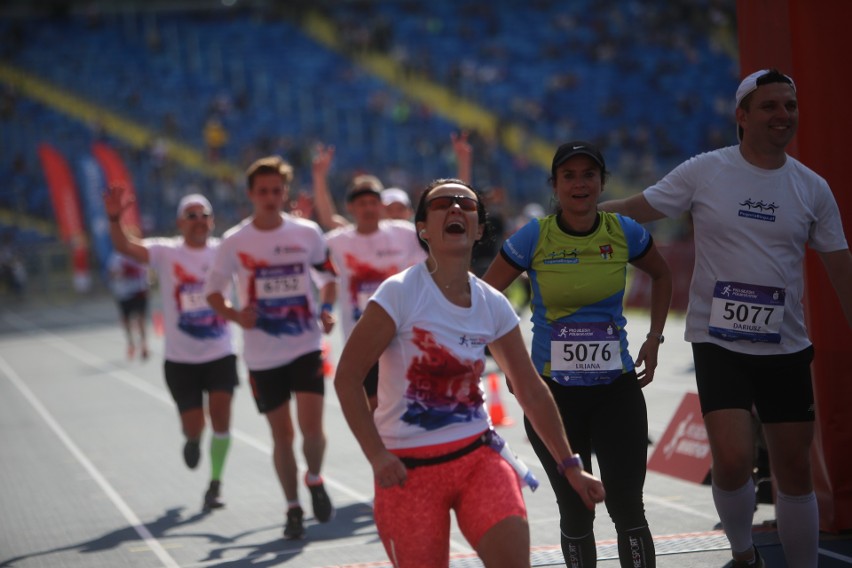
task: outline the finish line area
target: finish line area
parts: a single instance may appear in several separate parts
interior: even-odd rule
[[[235,394],[231,433],[233,441],[223,477],[224,508],[207,513],[201,507],[210,469],[205,454],[197,470],[187,470],[181,455],[182,439],[177,413],[162,377],[162,338],[151,333],[151,356],[148,361],[127,360],[117,309],[108,295],[40,305],[33,299],[0,309],[0,442],[5,451],[0,467],[0,566],[133,567],[282,566],[301,568],[390,567],[372,520],[372,471],[345,423],[330,380],[326,385],[325,425],[328,441],[323,474],[337,514],[331,522],[319,525],[306,507],[306,539],[299,541],[283,541],[284,500],[271,463],[271,439],[265,419],[257,413],[248,388],[244,366],[240,363],[241,385]],[[656,546],[658,566],[722,567],[731,559],[727,541],[719,527],[709,487],[649,470],[645,487],[647,515]],[[530,524],[533,566],[564,566],[559,541],[559,519],[553,493],[523,430],[521,410],[503,384],[500,397],[513,424],[498,429],[542,483],[536,493],[524,490]],[[690,347],[683,340],[683,319],[671,314],[655,380],[645,389],[651,440],[661,439],[686,392],[694,392]],[[760,504],[755,517],[755,541],[770,567],[785,567],[773,525],[773,506]],[[618,567],[615,531],[604,506],[600,505],[595,525],[599,566]],[[820,567],[852,567],[852,536],[823,534]],[[450,567],[482,566],[453,523]],[[644,336],[648,324],[647,315],[628,312],[628,334]],[[341,352],[341,335],[328,336],[332,363]],[[311,503],[306,490],[300,486],[302,504]],[[529,333],[527,317],[522,315],[522,331]],[[206,454],[209,428],[201,448]]]

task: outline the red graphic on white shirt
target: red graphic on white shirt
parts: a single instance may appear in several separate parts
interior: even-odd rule
[[[250,274],[248,282],[248,301],[249,305],[253,305],[257,303],[255,280],[256,276],[256,268],[269,267],[270,265],[265,261],[255,259],[246,253],[241,252],[237,252],[237,255],[243,268],[249,271]]]
[[[468,360],[461,360],[447,348],[437,342],[433,334],[426,330],[413,327],[414,343],[424,354],[413,359],[407,371],[406,376],[410,383],[405,396],[409,401],[405,414],[401,417],[406,422],[418,425],[428,430],[436,429],[453,423],[470,421],[484,417],[484,395],[481,389],[480,380],[484,367],[484,361],[480,358]]]
[[[347,252],[344,256],[345,263],[350,272],[349,287],[349,292],[352,302],[357,305],[358,294],[365,289],[365,284],[375,287],[389,277],[401,271],[396,265],[392,265],[385,268],[378,268],[368,263],[359,261],[357,257]]]

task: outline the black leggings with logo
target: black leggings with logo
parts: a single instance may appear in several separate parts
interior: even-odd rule
[[[607,385],[566,387],[545,378],[562,416],[563,424],[573,450],[581,455],[587,471],[592,472],[591,456],[594,450],[600,470],[599,474],[606,492],[605,504],[617,531],[620,563],[622,567],[655,567],[654,545],[644,512],[643,489],[646,473],[648,437],[647,408],[635,372],[629,372]],[[590,568],[596,565],[595,539],[593,532],[594,512],[588,510],[566,479],[557,472],[557,464],[525,416],[526,433],[548,476],[556,496],[561,518],[562,547],[566,565],[572,568]]]

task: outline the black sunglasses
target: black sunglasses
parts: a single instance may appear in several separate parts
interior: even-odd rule
[[[430,199],[426,204],[427,209],[431,211],[442,210],[446,210],[450,208],[455,204],[458,204],[463,211],[472,212],[478,210],[478,201],[472,197],[457,195],[446,195],[444,196],[440,196]]]
[[[189,212],[184,214],[185,219],[194,221],[195,220],[204,219],[204,220],[208,219],[211,215],[210,213],[203,213]]]

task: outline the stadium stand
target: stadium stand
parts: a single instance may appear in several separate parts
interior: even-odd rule
[[[218,210],[226,213],[220,228],[242,214],[242,167],[260,154],[281,153],[297,167],[296,189],[309,191],[310,151],[317,141],[337,146],[332,188],[338,199],[352,174],[369,170],[392,184],[416,189],[432,178],[455,173],[448,134],[461,128],[471,128],[475,152],[474,181],[482,187],[505,187],[512,202],[540,201],[546,196],[547,160],[552,147],[567,138],[580,137],[601,143],[620,182],[632,190],[653,179],[686,156],[733,141],[728,98],[738,77],[733,42],[733,2],[698,0],[671,9],[622,0],[580,0],[568,4],[536,0],[519,5],[512,2],[387,2],[363,0],[277,7],[267,3],[240,3],[238,7],[194,10],[184,1],[179,9],[100,9],[95,1],[54,14],[0,17],[0,84],[2,88],[0,171],[11,181],[0,188],[0,209],[23,218],[49,220],[52,214],[34,148],[43,140],[54,142],[73,164],[88,153],[92,140],[107,140],[118,148],[134,176],[147,233],[170,232],[174,202],[190,188],[210,194]],[[60,108],[44,95],[45,89],[82,102]],[[20,73],[42,82],[40,89],[27,91],[16,78]],[[85,108],[120,117],[125,123],[94,119]],[[227,137],[221,147],[209,144],[218,134]]]

